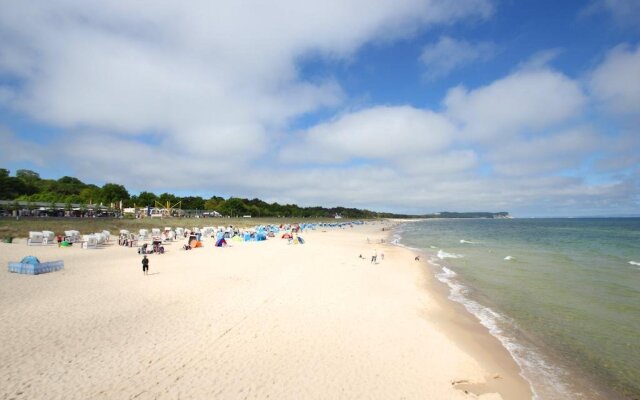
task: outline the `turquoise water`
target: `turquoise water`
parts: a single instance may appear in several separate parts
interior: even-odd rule
[[[404,224],[396,231],[400,244],[425,251],[429,256],[434,274],[451,287],[451,298],[464,304],[511,352],[540,399],[607,398],[640,399],[640,218],[603,219],[593,219],[431,220]]]

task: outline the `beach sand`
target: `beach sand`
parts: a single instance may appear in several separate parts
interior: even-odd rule
[[[517,365],[494,337],[460,306],[446,299],[447,293],[443,285],[435,280],[425,261],[416,262],[412,251],[378,241],[386,236],[380,223],[351,228],[305,231],[306,245],[290,245],[282,239],[245,243],[230,242],[230,248],[214,248],[212,239],[205,240],[205,247],[183,252],[181,240],[168,245],[165,255],[150,255],[150,275],[144,277],[137,250],[112,243],[99,249],[59,248],[55,245],[0,244],[0,321],[0,399],[339,399],[531,399],[529,385],[519,376]],[[36,276],[8,273],[7,262],[16,261],[27,255],[35,255],[42,261],[65,260],[65,270]],[[375,250],[379,255],[377,265],[369,261]]]

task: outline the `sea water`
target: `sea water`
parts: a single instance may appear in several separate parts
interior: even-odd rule
[[[422,250],[427,254],[429,271],[450,287],[450,298],[463,304],[502,342],[520,366],[523,376],[531,383],[536,399],[611,399],[640,399],[640,218],[567,219],[463,219],[429,220],[403,224],[396,231],[398,242],[402,245]]]

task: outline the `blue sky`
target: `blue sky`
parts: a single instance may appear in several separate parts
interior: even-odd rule
[[[0,167],[34,169],[49,179],[71,174],[92,183],[119,182],[133,193],[144,190],[185,194],[257,197],[270,201],[329,206],[340,205],[399,212],[507,210],[518,216],[639,214],[640,86],[640,3],[636,0],[551,1],[437,0],[278,2],[155,2],[148,0],[126,5],[115,1],[50,1],[18,2],[0,1]]]

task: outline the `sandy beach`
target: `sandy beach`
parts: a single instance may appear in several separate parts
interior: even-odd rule
[[[204,240],[205,247],[184,252],[181,240],[168,244],[165,255],[150,255],[150,276],[144,276],[136,249],[121,247],[113,237],[110,244],[97,249],[59,248],[55,245],[27,247],[25,241],[0,245],[0,317],[2,324],[0,331],[0,399],[364,399],[531,399],[531,390],[508,353],[464,308],[448,300],[446,288],[433,278],[426,261],[414,261],[415,252],[388,243],[381,223],[342,229],[319,229],[304,233],[305,245],[290,245],[279,237],[262,242],[231,243],[227,248],[214,248],[213,239]],[[7,262],[16,261],[29,254],[43,261],[64,260],[65,270],[36,276],[8,273]],[[378,255],[378,264],[369,262],[375,251]]]

